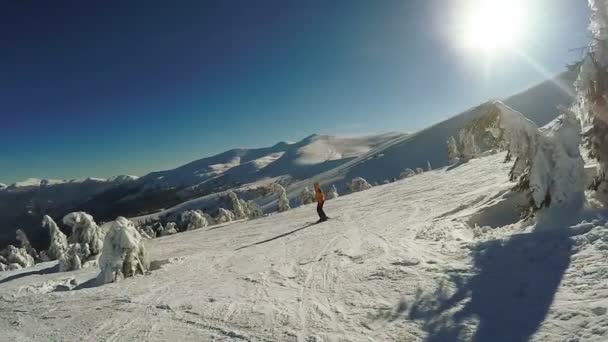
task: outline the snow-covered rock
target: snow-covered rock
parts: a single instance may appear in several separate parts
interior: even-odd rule
[[[101,283],[109,283],[138,274],[145,274],[149,268],[149,261],[144,241],[131,221],[123,217],[118,217],[112,224],[110,229],[105,236],[102,252],[99,260],[100,273],[97,280]]]
[[[372,188],[371,184],[368,183],[365,179],[361,177],[357,177],[352,180],[348,187],[351,191],[356,192],[363,191]]]
[[[42,223],[43,227],[45,227],[49,230],[50,238],[50,243],[49,248],[47,253],[46,253],[51,260],[60,260],[64,255],[68,248],[68,243],[66,235],[60,230],[54,220],[50,216],[44,215]]]

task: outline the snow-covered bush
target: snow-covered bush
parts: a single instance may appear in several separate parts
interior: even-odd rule
[[[228,196],[232,205],[234,216],[236,220],[244,219],[248,218],[248,208],[244,202],[243,204],[244,201],[239,200],[238,196],[232,191],[228,191]]]
[[[152,239],[156,237],[156,234],[154,230],[151,226],[147,225],[143,225],[145,226],[141,226],[137,227],[137,229],[141,236],[146,239]]]
[[[46,254],[51,260],[59,260],[63,258],[64,254],[68,248],[68,244],[66,235],[60,230],[54,220],[50,216],[46,215],[43,218],[42,225],[48,229],[50,234],[50,243],[48,251]]]
[[[351,191],[356,192],[363,191],[371,188],[372,187],[365,179],[361,177],[356,177],[358,178],[354,178],[348,186]]]
[[[173,222],[167,222],[167,223],[159,235],[162,236],[172,235],[178,233],[177,226],[177,224]]]
[[[337,189],[335,185],[332,185],[332,186],[329,191],[325,194],[325,198],[328,200],[337,198],[339,195]]]
[[[191,210],[181,213],[181,219],[182,225],[185,230],[192,230],[207,227],[209,224],[205,216],[202,211],[198,210]]]
[[[72,232],[68,240],[69,243],[88,244],[88,248],[92,256],[100,254],[103,246],[104,232],[95,222],[92,216],[84,212],[72,212],[63,217],[63,223],[71,228]]]
[[[118,217],[112,224],[105,237],[102,252],[99,261],[100,273],[98,277],[98,281],[103,284],[108,283],[132,276],[136,274],[145,274],[149,268],[149,261],[143,239],[131,221],[123,217]]]
[[[248,214],[251,219],[253,219],[261,217],[264,215],[263,211],[259,205],[253,200],[251,200],[247,202]]]
[[[218,214],[215,219],[215,221],[219,224],[230,222],[235,220],[235,216],[233,212],[229,210],[223,208],[219,208],[218,213]]]
[[[424,173],[424,169],[423,169],[419,167],[417,169],[416,167],[415,173],[418,174]]]
[[[276,183],[272,183],[272,189],[274,193],[278,198],[278,212],[282,212],[286,211],[290,209],[290,206],[289,201],[287,197],[285,188],[280,184]]]
[[[16,234],[16,238],[20,243],[20,248],[24,249],[32,258],[37,259],[38,259],[38,254],[36,250],[32,247],[30,242],[26,234],[23,230],[19,229],[17,229]]]
[[[457,145],[455,138],[451,135],[446,142],[447,145],[448,161],[450,165],[454,165],[458,163],[460,160],[460,152]]]
[[[34,266],[35,262],[33,257],[28,254],[26,250],[22,248],[18,248],[10,244],[7,248],[8,254],[6,258],[9,264],[18,264],[21,268],[25,268],[29,267]]]
[[[299,196],[300,201],[301,205],[305,205],[313,203],[316,201],[315,197],[315,193],[307,187],[304,187]]]
[[[1,262],[0,263],[0,272],[5,271],[7,271],[9,269],[8,265]]]
[[[432,171],[432,167],[430,161],[427,160],[427,171]]]
[[[403,179],[412,177],[416,175],[416,172],[413,170],[409,168],[407,168],[399,175],[399,179]]]
[[[88,243],[74,243],[70,244],[66,252],[63,257],[59,261],[59,271],[63,272],[81,269],[83,264],[91,255]]]

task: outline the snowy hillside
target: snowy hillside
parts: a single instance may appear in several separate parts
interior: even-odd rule
[[[146,241],[153,263],[152,273],[97,287],[93,279],[98,271],[97,267],[57,274],[53,263],[38,264],[35,268],[0,273],[0,327],[3,339],[42,341],[55,340],[242,341],[605,341],[608,336],[608,275],[604,255],[608,247],[608,223],[590,212],[589,222],[568,227],[566,222],[542,233],[519,219],[517,208],[519,197],[511,194],[507,175],[510,165],[502,163],[504,153],[469,162],[449,170],[445,168],[326,202],[326,210],[332,220],[318,225],[308,224],[316,219],[315,207],[310,205],[260,219],[211,227]],[[582,217],[571,217],[579,223]]]
[[[342,192],[345,187],[345,183],[356,177],[362,177],[371,182],[381,183],[385,180],[399,177],[400,173],[406,168],[425,168],[428,160],[433,167],[440,167],[448,165],[446,140],[451,136],[457,137],[458,131],[473,119],[486,114],[487,106],[493,103],[489,101],[421,131],[408,136],[397,138],[384,144],[362,156],[323,174],[318,175],[307,181],[294,185],[294,191],[314,181],[319,181],[326,185],[335,184]],[[573,99],[563,88],[569,86],[569,91],[573,92],[572,85],[577,75],[578,67],[560,75],[553,80],[549,80],[504,100],[505,104],[522,113],[539,126],[544,126],[558,116],[558,106],[567,106],[572,103]]]
[[[350,159],[358,157],[394,138],[407,135],[399,133],[382,134],[352,138],[345,138],[323,135],[312,135],[296,143],[290,144],[282,142],[271,147],[255,149],[235,149],[210,157],[197,160],[172,170],[153,172],[140,178],[138,182],[148,188],[153,187],[201,187],[207,183],[220,184],[244,184],[261,179],[282,176],[288,176],[298,179],[306,178],[335,167]]]

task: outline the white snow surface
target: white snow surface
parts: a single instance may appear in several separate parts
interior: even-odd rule
[[[507,181],[511,164],[503,164],[503,153],[471,161],[448,170],[440,169],[326,202],[325,209],[331,220],[317,225],[315,208],[306,206],[255,220],[235,222],[144,241],[152,261],[149,274],[98,287],[92,282],[98,274],[94,267],[66,273],[53,273],[54,263],[44,263],[28,269],[0,272],[0,328],[6,341],[92,340],[127,341],[458,341],[605,341],[608,335],[608,267],[604,261],[608,245],[608,223],[600,219],[541,232],[519,219],[516,205],[522,196],[507,191],[514,185]]]

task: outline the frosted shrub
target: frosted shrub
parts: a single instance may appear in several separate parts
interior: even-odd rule
[[[168,222],[165,226],[163,230],[161,231],[160,236],[164,236],[171,235],[178,233],[177,226],[177,224],[173,222]]]
[[[50,244],[48,252],[45,254],[52,260],[57,260],[62,259],[64,254],[67,250],[68,246],[67,238],[65,234],[60,230],[54,220],[50,216],[46,215],[43,218],[42,225],[48,229],[49,229],[50,239]]]
[[[400,174],[399,179],[403,179],[412,177],[416,175],[416,172],[413,170],[409,168],[407,168]]]
[[[447,146],[448,159],[449,165],[454,165],[460,162],[460,153],[455,139],[452,135],[446,142]]]
[[[17,229],[16,234],[16,238],[20,243],[20,248],[24,249],[32,258],[36,259],[38,258],[38,254],[36,250],[32,247],[30,242],[26,234],[23,230],[19,229]]]
[[[181,219],[183,227],[185,227],[185,230],[192,230],[207,227],[209,224],[205,216],[202,211],[198,210],[191,210],[181,213]]]
[[[334,199],[338,197],[339,197],[339,195],[337,189],[335,185],[332,185],[332,186],[329,191],[325,194],[325,196],[327,200]]]
[[[247,205],[249,217],[253,219],[258,218],[263,216],[263,211],[260,207],[255,201],[251,200],[247,202]]]
[[[244,219],[248,218],[248,216],[246,202],[244,206],[243,204],[244,204],[233,191],[229,191],[228,196],[232,205],[234,216],[236,220]]]
[[[230,222],[235,220],[235,216],[233,212],[229,210],[223,208],[219,208],[218,213],[218,214],[215,219],[215,221],[219,224]]]
[[[105,237],[102,252],[99,261],[100,273],[98,277],[98,281],[103,284],[112,282],[138,274],[145,274],[149,268],[149,261],[143,239],[131,221],[123,217],[118,217],[112,224]]]
[[[285,188],[281,185],[277,183],[272,184],[272,189],[274,193],[278,198],[278,212],[282,212],[286,211],[290,209],[290,206],[289,201],[287,197]]]
[[[63,217],[63,223],[71,228],[72,232],[68,240],[69,243],[87,244],[91,255],[96,255],[100,254],[103,246],[104,234],[103,230],[96,224],[92,216],[84,212],[72,212]]]
[[[361,177],[358,177],[353,179],[349,185],[350,190],[354,192],[357,192],[366,190],[371,188],[372,187],[365,179]]]
[[[33,257],[28,254],[26,250],[22,248],[18,248],[10,244],[7,248],[8,254],[6,258],[9,264],[18,264],[21,268],[25,268],[29,267],[34,266],[35,262]]]
[[[315,202],[315,196],[314,192],[307,187],[304,187],[299,196],[300,201],[301,205],[305,205],[310,204]]]
[[[419,167],[417,169],[416,167],[415,173],[418,174],[424,173],[424,169],[423,169]]]

